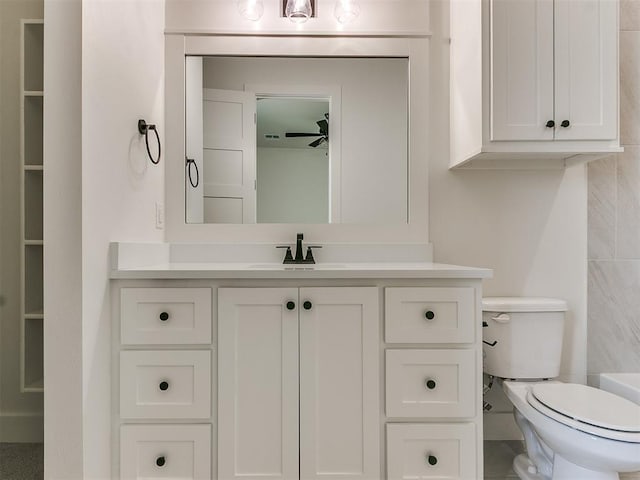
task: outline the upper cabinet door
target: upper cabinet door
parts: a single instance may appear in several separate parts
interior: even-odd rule
[[[236,479],[249,480],[267,477],[272,480],[296,480],[298,476],[298,331],[297,288],[220,288],[219,292],[218,347],[218,478],[226,480]]]
[[[300,478],[305,480],[320,479],[358,479],[367,480],[380,478],[379,422],[380,418],[379,397],[379,318],[377,288],[338,287],[334,288],[304,288],[300,290],[300,457]]]
[[[617,135],[618,90],[617,13],[618,3],[610,0],[555,0],[555,54],[556,140],[602,140],[615,139]]]
[[[491,103],[492,107],[491,140],[552,140],[554,136],[554,128],[547,126],[547,122],[554,120],[554,94],[553,90],[554,44],[553,40],[554,18],[554,0],[492,0],[491,5],[491,45],[493,55],[491,61]]]

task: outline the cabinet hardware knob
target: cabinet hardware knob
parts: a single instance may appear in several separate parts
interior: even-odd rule
[[[435,318],[435,313],[433,311],[429,310],[425,312],[425,316],[427,320],[431,320]]]
[[[549,128],[554,128],[555,126],[555,122],[553,120],[549,120],[548,122],[547,120],[546,127]]]
[[[166,461],[165,457],[163,456],[161,456],[156,459],[156,464],[158,467],[162,467],[165,465]]]
[[[306,310],[310,310],[312,307],[312,303],[308,300],[303,303],[303,308]]]
[[[425,382],[425,385],[427,389],[432,390],[436,388],[437,384],[435,380],[431,379],[427,379]]]
[[[159,319],[162,321],[167,321],[169,318],[169,313],[167,312],[161,312],[159,316]]]
[[[288,301],[286,304],[286,308],[289,310],[294,310],[295,308],[295,302],[291,301]]]
[[[561,127],[566,128],[570,126],[570,121],[568,120],[563,120],[561,123]]]
[[[161,381],[159,385],[159,389],[162,391],[164,391],[168,390],[169,386],[169,383],[166,381]]]
[[[432,466],[435,466],[438,462],[438,460],[436,456],[432,455],[428,455],[427,460],[428,464]]]

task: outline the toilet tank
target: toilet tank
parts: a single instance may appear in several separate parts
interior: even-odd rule
[[[564,300],[550,298],[530,297],[485,297],[482,302],[483,310],[483,328],[484,372],[497,377],[515,379],[529,379],[552,378],[559,376],[564,327],[564,321],[567,305]]]

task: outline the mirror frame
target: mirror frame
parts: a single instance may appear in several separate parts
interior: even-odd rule
[[[425,36],[399,37],[275,36],[192,36],[180,34],[166,34],[165,39],[165,185],[166,242],[222,243],[292,243],[296,232],[303,232],[309,241],[320,243],[356,242],[361,243],[428,243],[428,167],[429,145],[428,111],[429,73],[429,38]],[[408,222],[402,224],[186,224],[185,216],[185,55],[336,57],[406,57],[409,61],[408,184]]]

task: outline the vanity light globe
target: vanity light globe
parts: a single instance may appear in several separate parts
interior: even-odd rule
[[[335,18],[342,24],[346,24],[349,23],[357,18],[360,12],[360,8],[359,4],[357,0],[337,0],[335,5],[334,14]]]
[[[237,7],[240,14],[247,19],[252,21],[256,21],[260,19],[263,14],[264,8],[262,0],[237,0]]]
[[[312,8],[310,0],[287,0],[285,10],[285,14],[287,18],[296,23],[303,23],[307,21],[312,15]]]

